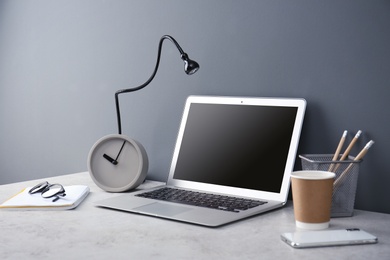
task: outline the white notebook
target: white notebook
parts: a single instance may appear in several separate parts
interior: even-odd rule
[[[89,187],[84,185],[74,185],[70,186],[64,186],[66,196],[62,197],[54,202],[52,198],[43,199],[40,193],[33,194],[29,194],[30,187],[28,187],[16,194],[0,205],[0,209],[26,210],[64,210],[76,208],[84,199],[89,193]]]

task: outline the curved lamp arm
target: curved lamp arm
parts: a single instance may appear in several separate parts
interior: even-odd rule
[[[117,113],[118,131],[120,135],[122,133],[121,124],[120,110],[119,105],[119,97],[118,99],[119,94],[137,91],[147,86],[154,78],[157,72],[159,66],[162,47],[163,41],[166,39],[168,39],[174,43],[179,51],[181,55],[181,58],[184,62],[184,69],[186,74],[190,75],[195,73],[199,68],[199,64],[195,61],[189,59],[188,55],[184,52],[180,46],[174,38],[168,35],[164,35],[160,40],[158,49],[158,53],[156,65],[154,71],[150,77],[146,82],[141,85],[137,87],[119,90],[115,93],[116,111]]]

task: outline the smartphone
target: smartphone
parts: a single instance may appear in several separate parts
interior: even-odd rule
[[[359,244],[373,244],[378,242],[377,237],[357,228],[353,228],[349,229],[333,230],[309,231],[300,231],[292,233],[285,233],[281,235],[281,239],[289,245],[295,248],[321,247],[328,246],[354,245]]]

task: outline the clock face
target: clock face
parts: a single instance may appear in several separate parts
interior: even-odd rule
[[[88,169],[91,177],[98,186],[104,190],[112,192],[118,192],[125,191],[138,187],[144,180],[148,170],[148,160],[146,152],[142,145],[134,140],[123,135],[113,134],[104,137],[97,141],[91,149],[88,158]]]

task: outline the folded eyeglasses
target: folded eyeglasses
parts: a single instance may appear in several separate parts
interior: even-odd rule
[[[41,196],[46,199],[47,198],[54,198],[53,201],[54,202],[58,200],[62,197],[66,196],[64,187],[60,184],[50,184],[46,181],[41,183],[40,183],[35,186],[29,190],[29,194],[33,194],[41,192]]]

